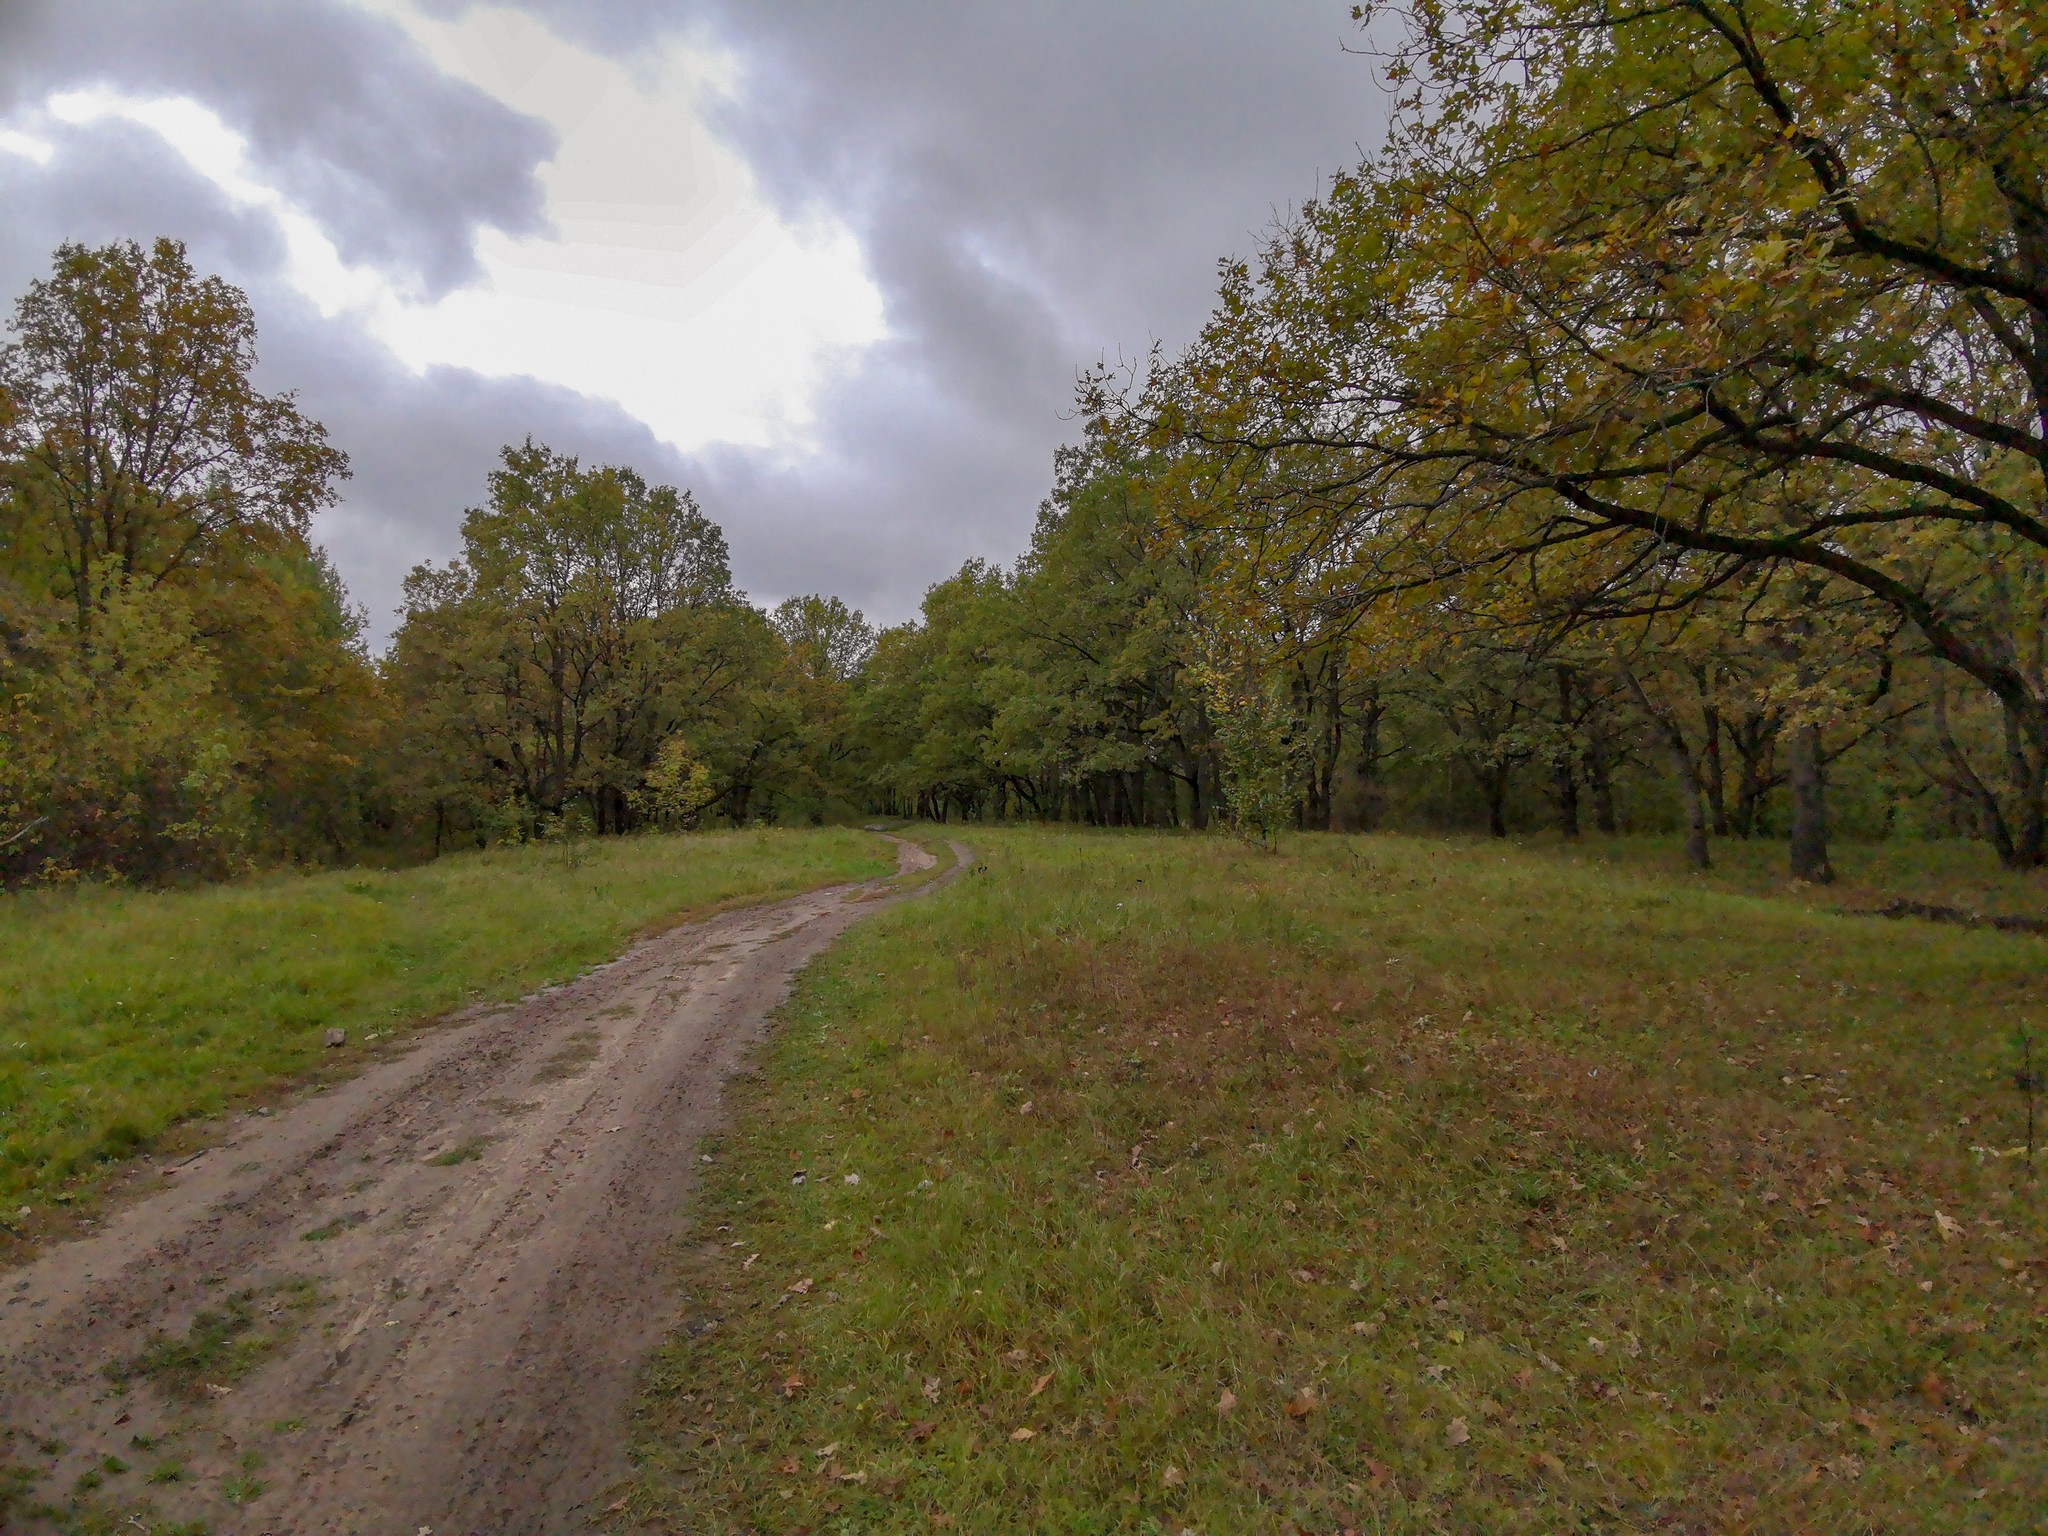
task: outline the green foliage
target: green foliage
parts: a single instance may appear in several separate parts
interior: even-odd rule
[[[347,463],[286,396],[264,396],[253,388],[255,320],[238,289],[194,273],[181,246],[162,240],[149,253],[132,244],[58,250],[52,277],[33,283],[15,310],[14,339],[0,359],[0,661],[0,880],[83,874],[150,879],[223,875],[262,855],[333,856],[360,840],[362,744],[378,730],[376,691],[338,581],[306,535],[311,513],[329,502]]]

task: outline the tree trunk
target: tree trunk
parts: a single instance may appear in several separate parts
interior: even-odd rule
[[[1588,754],[1588,772],[1596,830],[1602,834],[1611,836],[1618,834],[1618,821],[1614,799],[1611,757],[1604,742],[1595,742]]]
[[[1703,708],[1704,750],[1704,772],[1714,835],[1725,837],[1730,832],[1725,792],[1725,779],[1722,749],[1722,723],[1716,706],[1709,704]]]
[[[1566,839],[1575,840],[1580,836],[1579,789],[1572,732],[1574,724],[1572,674],[1567,667],[1559,667],[1556,672],[1561,740],[1554,754],[1553,767],[1560,833]]]
[[[1795,729],[1791,742],[1788,782],[1791,797],[1790,870],[1793,878],[1816,884],[1831,884],[1834,878],[1829,858],[1822,755],[1821,729],[1817,723],[1806,723]]]
[[[1487,805],[1489,834],[1495,838],[1504,838],[1509,834],[1505,817],[1505,802],[1508,786],[1508,770],[1500,765],[1483,770],[1481,777]]]

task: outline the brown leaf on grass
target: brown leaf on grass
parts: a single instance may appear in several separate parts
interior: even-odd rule
[[[1941,1238],[1945,1242],[1954,1242],[1963,1235],[1962,1225],[1938,1209],[1934,1213],[1934,1221]]]
[[[1389,1468],[1379,1460],[1368,1457],[1365,1462],[1369,1485],[1376,1491],[1382,1490],[1392,1483],[1392,1475]]]
[[[1514,1373],[1511,1378],[1518,1387],[1526,1387],[1533,1378],[1534,1373],[1533,1368],[1526,1367]]]
[[[935,1403],[939,1401],[941,1393],[941,1382],[938,1376],[926,1376],[923,1381],[922,1390],[924,1397],[930,1402]]]
[[[1850,1418],[1868,1433],[1876,1434],[1879,1428],[1879,1420],[1867,1409],[1859,1408],[1851,1412]]]
[[[807,1384],[799,1374],[793,1372],[784,1381],[781,1388],[782,1395],[786,1398],[794,1398],[806,1388]]]
[[[1947,1397],[1947,1389],[1936,1371],[1929,1370],[1917,1385],[1917,1391],[1930,1405],[1938,1408],[1945,1404]]]
[[[798,1463],[792,1458],[784,1460],[777,1469],[783,1475],[798,1475],[801,1470]]]
[[[1229,1415],[1237,1405],[1238,1399],[1235,1393],[1226,1387],[1222,1392],[1215,1406],[1216,1412],[1220,1415]]]
[[[906,1434],[907,1438],[914,1443],[920,1443],[929,1439],[937,1429],[934,1421],[917,1421],[908,1427]]]
[[[1446,1442],[1452,1446],[1461,1446],[1469,1442],[1471,1436],[1467,1421],[1460,1416],[1449,1421],[1446,1431]]]
[[[1024,1442],[1035,1438],[1037,1431],[1027,1426],[1020,1426],[1012,1431],[1009,1437],[1012,1442]]]
[[[952,1515],[943,1513],[936,1513],[931,1518],[931,1523],[938,1528],[952,1528],[956,1522]]]
[[[1026,1396],[1033,1397],[1040,1395],[1053,1380],[1054,1373],[1048,1372],[1035,1380]]]
[[[1026,1351],[1020,1348],[1015,1348],[1004,1354],[1003,1359],[1011,1364],[1023,1364],[1027,1362],[1029,1357]]]
[[[800,1295],[809,1293],[814,1284],[814,1280],[808,1276],[790,1284],[786,1289],[787,1293]]]
[[[1287,1402],[1285,1410],[1289,1417],[1299,1420],[1304,1419],[1314,1412],[1319,1405],[1318,1394],[1313,1386],[1304,1386]]]
[[[1168,1488],[1178,1488],[1184,1486],[1186,1481],[1185,1474],[1176,1465],[1168,1465],[1162,1475],[1162,1484]]]
[[[1566,1467],[1562,1460],[1552,1452],[1545,1451],[1534,1454],[1530,1459],[1532,1467],[1540,1473],[1560,1477],[1566,1476]]]

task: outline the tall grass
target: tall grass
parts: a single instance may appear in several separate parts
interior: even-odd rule
[[[2048,940],[1861,916],[1638,867],[1464,840],[1296,838],[1271,857],[1208,838],[1056,832],[972,833],[980,872],[856,931],[807,976],[714,1167],[686,1273],[693,1314],[653,1370],[638,1438],[644,1472],[618,1515],[637,1529],[1072,1532],[2034,1531],[2048,1502],[2048,1242],[2039,1187],[2009,1150],[2021,1133],[2008,1036],[2048,991]]]
[[[351,1044],[476,1001],[503,998],[564,978],[617,952],[637,931],[709,908],[879,874],[891,865],[881,839],[853,831],[771,831],[605,840],[565,848],[536,846],[457,855],[402,872],[350,871],[269,878],[182,893],[110,889],[23,892],[0,898],[0,1217],[14,1219],[19,1203],[75,1193],[95,1170],[149,1145],[171,1128],[297,1078],[331,1055],[322,1048],[328,1028],[347,1030]]]

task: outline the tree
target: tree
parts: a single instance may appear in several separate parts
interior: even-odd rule
[[[1155,389],[1152,417],[1235,467],[1239,515],[1268,514],[1262,559],[1336,547],[1350,555],[1361,596],[1449,578],[1513,579],[1537,604],[1595,615],[1609,593],[1670,609],[1761,568],[1800,568],[1867,593],[1909,625],[1927,651],[1991,696],[2008,724],[2001,758],[1956,761],[2002,859],[2026,868],[2048,861],[2048,677],[2040,668],[2048,562],[2048,22],[2035,6],[1958,9],[1915,0],[1846,7],[1708,0],[1618,10],[1598,0],[1439,0],[1406,12],[1407,37],[1389,61],[1407,109],[1390,148],[1274,241],[1258,271],[1234,269],[1205,338]]]
[[[245,295],[218,277],[198,277],[181,243],[159,239],[147,254],[132,241],[95,249],[68,243],[56,252],[53,276],[31,283],[13,318],[16,341],[0,352],[0,388],[10,400],[5,443],[14,451],[13,494],[27,505],[84,632],[97,606],[124,581],[155,586],[190,568],[231,531],[262,527],[306,540],[312,513],[334,499],[334,482],[347,474],[347,458],[328,445],[324,430],[299,412],[290,394],[264,395],[250,381],[256,359],[254,317]]]

